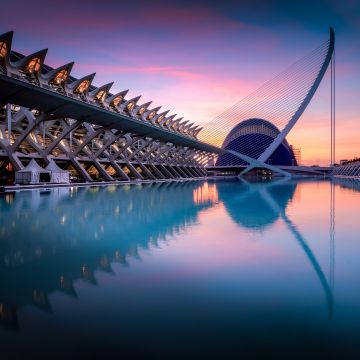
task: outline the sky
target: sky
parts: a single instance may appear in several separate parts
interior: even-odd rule
[[[114,81],[112,92],[129,89],[128,98],[142,95],[141,103],[153,100],[152,104],[198,124],[205,124],[322,43],[328,38],[329,26],[334,27],[336,34],[336,101],[337,161],[360,156],[360,0],[266,1],[255,0],[235,1],[190,1],[186,0],[158,1],[131,0],[73,1],[34,0],[30,2],[21,0],[2,4],[0,32],[15,30],[13,49],[26,55],[43,48],[49,48],[46,64],[55,67],[75,60],[72,76],[80,77],[96,71],[94,84],[98,86]],[[330,75],[328,72],[309,106],[287,138],[290,144],[301,149],[303,165],[327,164],[330,158]]]

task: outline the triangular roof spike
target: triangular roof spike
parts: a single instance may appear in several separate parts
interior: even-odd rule
[[[190,136],[192,136],[192,132],[193,126],[195,123],[191,123],[186,129],[186,134]]]
[[[87,87],[84,92],[86,93],[88,89],[89,89],[94,78],[96,74],[97,73],[94,73],[87,75],[77,80],[76,80],[69,84],[67,84],[67,88],[72,91],[75,91],[78,86],[83,82],[87,80],[89,81],[89,83]]]
[[[203,128],[204,127],[201,127],[194,132],[194,137],[196,137],[200,132]]]
[[[120,109],[128,112],[132,114],[133,113],[137,103],[141,97],[141,95],[138,96],[133,98],[132,98],[126,101],[120,105]]]
[[[179,123],[176,129],[178,132],[182,130],[185,124],[186,124],[190,121],[189,120],[185,120],[187,121],[183,121],[182,123]]]
[[[111,82],[109,83],[108,83],[96,88],[88,93],[89,96],[95,98],[96,95],[101,91],[105,91],[105,94],[107,94],[114,83],[115,82]]]
[[[141,105],[139,105],[139,108],[145,108],[146,109],[151,105],[152,101],[150,101]]]
[[[183,121],[182,123],[177,123],[175,126],[175,131],[182,133],[183,133],[185,126],[189,121],[190,120],[185,120],[187,121]]]
[[[153,108],[151,109],[147,108],[143,115],[144,120],[145,119],[152,120],[152,118],[156,116],[158,111],[160,110],[161,106],[157,106],[159,107]],[[149,115],[152,114],[153,112],[153,115],[151,119],[148,119]]]
[[[78,298],[73,282],[70,280],[68,280],[62,276],[61,277],[61,281],[58,287],[58,290],[66,294],[75,298]]]
[[[179,131],[183,131],[185,129],[185,125],[189,122],[189,120],[185,120],[187,121],[183,121],[182,123],[179,122],[176,130]]]
[[[190,128],[189,127],[189,131],[193,131],[197,129],[199,126],[200,125],[196,125],[194,126]]]
[[[117,93],[108,97],[106,100],[110,105],[116,98],[121,97],[121,101],[126,96],[129,91],[129,89],[125,90],[124,90]],[[118,105],[121,103],[117,104]]]
[[[167,126],[172,127],[176,122],[176,124],[180,122],[180,121],[184,119],[182,116],[181,118],[173,119],[169,125]]]
[[[5,42],[8,45],[10,45],[12,42],[14,31],[11,31],[4,33],[0,35],[0,40],[1,42]]]
[[[175,119],[169,119],[171,120],[166,122],[166,126],[170,129],[172,124],[176,121],[177,121],[177,119],[173,120]]]
[[[35,289],[32,301],[32,304],[44,311],[50,313],[54,312],[53,311],[51,304],[48,298],[48,294],[40,291],[36,291]]]
[[[162,116],[164,115],[165,117],[170,111],[171,110],[168,110],[163,112],[157,115]]]
[[[190,136],[194,136],[194,132],[199,128],[199,125],[197,125],[189,129],[188,133]]]
[[[126,102],[127,104],[131,102],[134,102],[136,105],[137,103],[141,97],[141,95],[138,96],[131,99]]]
[[[50,159],[49,163],[46,167],[45,170],[55,172],[59,172],[64,173],[62,172],[68,173],[68,171],[62,169],[57,165],[53,159]]]
[[[10,31],[0,35],[0,43],[5,43],[6,45],[5,52],[6,50],[5,56],[1,55],[6,59],[9,59],[9,57],[11,50],[12,42],[14,31]]]
[[[137,111],[138,111],[143,108],[144,110],[144,114],[145,112],[149,106],[152,102],[151,100],[150,102],[144,103],[140,105],[137,105],[136,110]]]
[[[39,65],[37,68],[35,65],[33,73],[39,73],[44,62],[48,49],[42,49],[27,56],[13,63],[11,63],[11,66],[18,70],[22,69],[32,60],[36,58],[40,59],[39,60]]]
[[[151,123],[154,124],[156,124],[158,118],[159,119],[161,117],[165,117],[170,111],[171,110],[166,110],[168,111],[165,111],[161,113],[157,114],[151,119]]]
[[[74,62],[71,62],[52,70],[45,74],[41,74],[41,78],[48,82],[48,83],[52,81],[56,76],[58,73],[64,70],[66,70],[68,73],[65,80],[64,79],[64,84],[65,84],[69,76],[74,65]]]
[[[176,131],[181,124],[178,123],[184,118],[178,118],[180,119],[176,119],[171,125],[171,128]],[[183,122],[185,123],[189,122],[187,121]]]
[[[24,170],[26,169],[27,170],[34,170],[41,171],[45,170],[35,161],[37,160],[32,159],[31,160]]]
[[[161,106],[158,106],[158,107],[148,110],[150,112],[156,112],[160,110],[161,108]]]
[[[194,125],[194,121],[193,123],[191,123],[187,125],[183,128],[184,129],[182,130],[187,132],[190,128],[190,127]]]
[[[144,120],[145,120],[148,113],[147,110],[150,105],[151,105],[152,101],[150,101],[141,105],[138,105],[136,109],[136,113]],[[142,111],[141,113],[139,112]]]
[[[169,116],[164,118],[160,123],[160,125],[164,125],[169,121],[170,121],[176,117],[178,115],[176,114],[172,115]]]
[[[24,169],[20,170],[20,172],[35,172],[48,173],[48,171],[44,169],[33,159],[31,159],[31,160],[28,164]]]

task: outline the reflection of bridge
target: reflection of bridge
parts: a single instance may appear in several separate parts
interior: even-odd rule
[[[219,198],[224,204],[233,220],[243,226],[251,228],[253,230],[262,230],[266,227],[271,225],[279,218],[286,224],[289,230],[297,241],[306,255],[319,279],[325,294],[328,308],[328,312],[330,319],[332,316],[334,303],[332,290],[324,273],[314,254],[304,238],[291,219],[287,216],[286,211],[287,204],[293,196],[298,182],[285,181],[285,179],[269,182],[251,183],[241,178],[243,185],[236,196],[227,197],[226,187],[230,185],[225,182],[218,185]],[[334,253],[330,253],[330,267],[333,266]],[[331,268],[330,273],[331,279],[333,279],[333,272]],[[246,208],[248,211],[241,210]]]
[[[358,177],[342,177],[334,176],[332,180],[332,182],[341,186],[341,187],[348,188],[358,191],[360,191],[360,178]]]
[[[287,172],[292,175],[299,175],[320,176],[329,175],[333,169],[331,167],[323,166],[299,166],[277,166],[277,168]],[[237,176],[247,169],[247,165],[236,165],[238,166],[231,165],[226,166],[208,166],[206,171],[213,172],[219,175],[224,174],[233,175],[237,175]]]

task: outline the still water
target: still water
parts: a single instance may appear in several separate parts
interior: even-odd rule
[[[0,197],[0,359],[57,358],[120,358],[187,359],[191,358],[248,359],[333,359],[360,359],[360,185],[353,181],[277,180],[279,181],[250,183],[245,181],[187,182],[25,191]]]

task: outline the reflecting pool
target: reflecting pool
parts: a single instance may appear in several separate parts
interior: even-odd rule
[[[214,358],[225,359],[360,359],[360,182],[345,180],[309,180],[233,181],[196,181],[165,183],[26,191],[0,196],[0,359],[56,358],[77,359],[81,358],[166,359]]]

